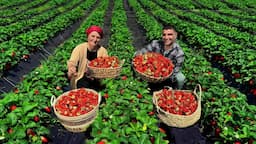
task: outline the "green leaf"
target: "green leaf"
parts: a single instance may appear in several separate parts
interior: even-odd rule
[[[29,111],[38,106],[38,103],[30,103],[26,101],[23,103],[23,110],[25,114]]]
[[[10,121],[11,126],[15,125],[17,122],[18,118],[16,114],[17,113],[12,113],[14,112],[10,113],[5,117],[8,119],[9,123]]]
[[[25,134],[26,130],[26,127],[18,126],[19,127],[15,127],[13,135],[14,139],[22,139],[26,137],[26,132]]]

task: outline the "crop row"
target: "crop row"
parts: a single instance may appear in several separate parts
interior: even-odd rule
[[[218,135],[214,132],[221,129],[222,131],[220,135],[222,139],[216,140],[216,142],[225,143],[229,143],[237,140],[245,142],[247,141],[249,137],[253,138],[255,136],[249,134],[255,133],[256,128],[249,129],[255,122],[255,118],[253,115],[255,106],[247,105],[246,98],[243,94],[231,87],[228,87],[224,82],[223,75],[218,69],[212,68],[210,63],[199,53],[197,53],[190,48],[184,43],[180,41],[180,43],[184,50],[186,54],[186,59],[183,71],[187,77],[187,87],[191,89],[198,83],[202,84],[203,90],[203,116],[201,121],[204,126],[204,130],[210,135],[218,139]],[[138,4],[136,0],[128,0],[137,13],[138,21],[147,31],[152,31],[151,27],[156,27],[157,20],[148,15],[143,11],[143,7]],[[144,19],[150,20],[152,25],[143,22],[148,21]],[[249,117],[253,118],[246,122],[244,121]],[[163,25],[160,22],[158,25],[159,26]],[[244,114],[242,119],[241,114]],[[237,132],[241,129],[243,131]],[[156,33],[159,31],[153,31]],[[244,115],[246,112],[248,115]],[[238,125],[239,130],[237,128]],[[237,106],[240,105],[241,107]]]
[[[48,138],[50,142],[50,133],[49,129],[53,126],[58,124],[58,123],[53,116],[50,107],[50,98],[54,95],[58,96],[63,92],[62,88],[68,84],[68,80],[65,76],[66,68],[66,62],[73,48],[79,43],[83,42],[84,38],[84,28],[89,26],[93,23],[101,25],[103,23],[103,19],[107,5],[108,5],[108,1],[103,2],[99,3],[98,7],[85,19],[85,21],[78,30],[74,33],[72,38],[68,40],[62,45],[57,48],[55,52],[48,60],[43,62],[40,66],[24,77],[23,81],[19,84],[13,92],[7,93],[4,94],[4,98],[0,100],[0,106],[1,116],[0,128],[1,134],[0,138],[2,143],[7,143],[11,144],[16,143],[42,143],[41,138]],[[36,121],[34,119],[36,117],[40,119]],[[12,107],[17,107],[14,109],[9,109]]]
[[[171,14],[165,10],[155,3],[151,2],[147,2],[142,0],[140,2],[142,3],[144,8],[151,13],[161,21],[166,24],[167,23],[171,23],[169,24],[175,25],[179,32],[182,36],[182,39],[186,40],[188,44],[193,45],[193,48],[196,49],[201,50],[202,54],[206,56],[209,60],[213,59],[220,65],[230,70],[230,75],[233,75],[235,80],[240,83],[248,83],[252,80],[253,82],[255,78],[255,63],[253,60],[255,57],[255,50],[243,48],[242,46],[237,44],[233,44],[230,40],[219,36],[212,32],[202,27],[192,23],[179,18],[176,16]],[[253,87],[250,91],[254,91]]]
[[[95,4],[95,2],[91,0],[82,3],[78,6],[74,8],[70,11],[68,11],[52,19],[52,20],[47,23],[42,24],[41,26],[21,34],[13,38],[9,41],[6,41],[0,44],[1,49],[0,64],[0,75],[2,75],[5,70],[9,70],[12,66],[16,65],[21,60],[29,58],[29,54],[36,51],[42,50],[44,45],[47,41],[49,39],[53,37],[58,33],[62,31],[67,27],[83,17],[86,13],[82,13],[85,9],[88,13],[89,12],[91,7]]]

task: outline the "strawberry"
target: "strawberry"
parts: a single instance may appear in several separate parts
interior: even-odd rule
[[[105,93],[103,97],[107,99],[109,97],[108,93]]]
[[[216,126],[217,122],[214,120],[211,121],[211,126]]]
[[[37,122],[40,120],[38,116],[34,116],[34,121]]]
[[[42,143],[48,143],[48,139],[44,136],[41,136],[41,139]]]
[[[154,111],[150,111],[148,114],[151,116],[155,114]]]
[[[142,98],[142,94],[137,94],[137,98],[141,99]]]
[[[150,142],[153,144],[155,143],[155,138],[154,137],[150,137]]]
[[[15,110],[17,107],[16,105],[11,105],[10,108],[11,111]]]
[[[254,80],[252,79],[250,80],[249,81],[249,85],[253,85],[254,84]]]
[[[35,134],[33,130],[31,129],[27,129],[26,134],[29,136],[35,136]]]
[[[61,90],[61,87],[60,86],[56,86],[56,90]]]
[[[215,136],[219,136],[221,132],[221,129],[220,128],[216,128],[215,131]]]
[[[39,90],[36,89],[34,92],[34,94],[37,94],[35,95],[39,94]]]
[[[47,106],[43,109],[48,113],[52,112],[51,111],[51,108],[48,106]]]
[[[162,133],[166,133],[166,131],[162,128],[159,127],[159,131]]]
[[[121,76],[123,77],[120,79],[125,80],[127,79],[127,76]]]
[[[101,140],[102,141],[97,142],[97,144],[105,144],[105,141]]]
[[[19,92],[18,88],[14,88],[13,92],[17,94]]]
[[[235,79],[236,78],[237,79],[241,77],[242,76],[238,73],[234,73],[233,75]]]
[[[256,95],[256,88],[252,89],[250,91],[255,97]]]
[[[9,134],[13,133],[13,129],[12,128],[8,128],[7,131]]]

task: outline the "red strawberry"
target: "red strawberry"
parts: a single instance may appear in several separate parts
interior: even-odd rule
[[[34,116],[34,121],[37,122],[40,120],[38,116]]]
[[[159,127],[159,131],[162,133],[166,133],[166,131],[162,128]]]
[[[218,123],[214,120],[212,120],[211,123],[212,126],[214,126]]]
[[[101,140],[102,141],[97,142],[97,144],[105,144],[105,141]]]
[[[107,99],[109,97],[108,93],[105,93],[103,97]]]
[[[43,109],[48,113],[52,112],[51,111],[51,108],[47,106]]]
[[[121,76],[123,77],[120,79],[125,80],[127,79],[127,76]]]
[[[34,94],[37,94],[35,95],[39,94],[39,90],[36,89],[34,92]]]
[[[155,143],[155,138],[154,137],[150,137],[150,142],[153,144]]]
[[[137,98],[141,99],[142,97],[142,95],[141,94],[137,94]]]
[[[215,131],[215,136],[219,136],[221,132],[221,129],[220,128],[216,128]]]
[[[235,79],[236,77],[236,79],[241,77],[242,76],[238,73],[234,73],[233,75]]]
[[[256,88],[253,89],[252,88],[250,92],[255,96],[256,96]]]
[[[17,107],[16,105],[11,105],[10,108],[11,111],[15,110]]]
[[[48,143],[48,139],[44,136],[41,136],[41,139],[42,143]]]
[[[148,114],[151,116],[155,114],[154,111],[150,111]]]
[[[29,136],[35,136],[35,134],[33,130],[31,129],[27,129],[26,134]]]
[[[26,60],[27,59],[29,58],[29,55],[26,54],[21,57]]]
[[[12,128],[8,128],[7,131],[9,134],[13,133],[13,129]]]
[[[56,86],[56,90],[61,90],[61,87],[60,86]]]
[[[252,79],[250,80],[249,81],[249,85],[253,85],[254,84],[254,80]]]
[[[17,94],[19,92],[18,88],[14,88],[13,92]]]

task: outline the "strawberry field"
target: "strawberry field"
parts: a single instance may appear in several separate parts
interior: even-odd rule
[[[52,95],[56,97],[68,90],[69,81],[66,76],[67,68],[66,63],[74,47],[86,40],[85,29],[91,25],[98,25],[104,28],[104,37],[102,43],[108,50],[109,55],[116,56],[120,59],[125,59],[120,76],[116,78],[108,78],[101,81],[106,87],[100,92],[102,99],[97,117],[86,133],[86,136],[82,136],[84,143],[91,144],[101,143],[112,144],[168,144],[172,141],[167,130],[159,126],[159,121],[152,100],[152,94],[147,82],[142,80],[135,75],[131,66],[133,56],[135,51],[154,39],[161,39],[162,25],[169,24],[174,25],[178,33],[178,41],[185,53],[185,60],[182,71],[186,77],[185,90],[193,90],[197,84],[201,84],[202,90],[201,102],[202,106],[201,118],[198,123],[202,134],[209,143],[224,144],[256,144],[256,35],[256,2],[249,0],[241,1],[237,0],[217,1],[203,0],[199,1],[191,0],[122,0],[39,0],[35,1],[27,0],[0,0],[0,7],[0,126],[0,143],[13,144],[40,143],[54,143],[58,137],[65,139],[66,131],[55,116],[51,104]]]

